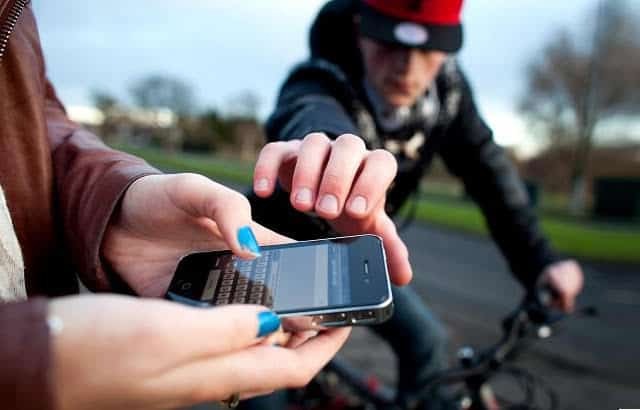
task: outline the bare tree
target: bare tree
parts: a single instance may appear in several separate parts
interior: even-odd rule
[[[193,112],[195,105],[195,98],[191,87],[182,80],[168,76],[158,75],[153,75],[140,79],[131,86],[130,91],[135,103],[140,107],[148,109],[152,109],[167,108],[179,116],[183,116]]]
[[[107,92],[100,90],[93,90],[91,93],[91,99],[93,102],[94,106],[103,112],[112,110],[117,107],[118,103],[117,99],[112,95]]]
[[[139,80],[131,86],[130,92],[135,102],[139,107],[156,111],[156,115],[160,116],[159,109],[169,109],[177,118],[176,124],[160,132],[158,129],[157,133],[165,149],[169,151],[175,151],[181,148],[183,142],[185,130],[185,123],[195,108],[195,98],[191,87],[182,80],[168,76],[158,75],[152,75]]]
[[[262,102],[259,96],[254,91],[246,90],[238,93],[230,97],[227,102],[227,106],[226,110],[229,117],[232,117],[248,119],[257,119],[260,107]]]
[[[521,111],[527,115],[533,125],[545,135],[552,144],[573,146],[574,154],[571,176],[571,212],[583,213],[586,201],[586,173],[597,124],[604,119],[637,114],[640,110],[640,33],[638,29],[638,17],[630,11],[627,3],[621,0],[605,0],[600,2],[594,14],[594,25],[586,25],[580,34],[572,37],[567,30],[558,31],[540,55],[536,55],[528,68],[528,88],[520,104]]]
[[[117,132],[117,128],[118,102],[117,98],[105,91],[101,90],[93,90],[91,93],[91,99],[94,105],[103,114],[103,121],[99,128],[100,136],[108,142],[114,142]]]

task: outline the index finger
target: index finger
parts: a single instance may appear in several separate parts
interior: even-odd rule
[[[267,144],[261,151],[255,165],[253,181],[253,188],[255,193],[260,197],[265,198],[272,194],[275,188],[279,172],[285,161],[297,155],[300,143],[299,139],[285,142],[275,142]]]

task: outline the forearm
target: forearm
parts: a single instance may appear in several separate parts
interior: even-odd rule
[[[531,206],[529,198],[524,186],[514,167],[501,148],[490,141],[482,150],[482,165],[464,178],[465,186],[469,194],[478,204],[482,210],[492,237],[496,242],[509,264],[512,271],[525,287],[533,286],[542,270],[548,265],[558,259],[541,230],[536,216]]]
[[[536,219],[529,210],[496,209],[491,212],[484,212],[491,235],[508,261],[510,269],[522,284],[528,289],[534,287],[543,269],[560,259],[552,249],[540,229]]]
[[[279,106],[275,113],[271,116],[267,124],[267,135],[271,141],[284,141],[303,138],[310,133],[315,132],[324,133],[331,138],[347,133],[358,135],[358,130],[341,106],[331,97],[320,95],[310,95],[299,99],[290,105]]]
[[[463,77],[462,94],[459,112],[448,134],[451,138],[446,141],[441,151],[442,157],[451,172],[461,178],[468,193],[482,209],[491,235],[508,261],[512,271],[525,287],[533,285],[544,267],[557,259],[541,231],[536,217],[530,205],[528,196],[515,167],[502,148],[495,143],[492,132],[478,113],[469,84]]]
[[[345,77],[337,67],[323,60],[311,60],[296,67],[285,82],[279,94],[276,109],[267,122],[266,127],[267,135],[270,141],[284,141],[294,139],[301,139],[311,132],[322,132],[333,138],[346,133],[359,134],[358,129],[348,111],[349,100],[353,99],[352,91]]]
[[[52,153],[59,212],[61,217],[64,237],[75,268],[87,286],[95,290],[109,290],[109,281],[100,261],[100,247],[105,230],[119,202],[129,185],[142,176],[160,173],[139,158],[111,149],[105,145],[94,135],[80,127],[68,119],[51,86],[49,86],[46,111],[48,131]]]

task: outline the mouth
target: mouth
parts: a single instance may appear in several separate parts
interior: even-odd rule
[[[410,82],[404,80],[394,79],[389,79],[388,84],[393,91],[399,92],[405,94],[410,94],[412,90],[412,87]]]

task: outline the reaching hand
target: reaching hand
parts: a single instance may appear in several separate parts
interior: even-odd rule
[[[288,243],[289,239],[252,222],[250,207],[246,198],[239,193],[199,175],[191,174],[171,175],[157,175],[142,177],[131,185],[122,200],[120,210],[111,221],[106,231],[101,250],[102,257],[138,294],[146,296],[160,296],[165,292],[180,257],[189,252],[200,251],[230,249],[237,255],[244,258],[253,258],[257,248],[255,241],[251,241],[254,232],[260,244]],[[238,236],[241,232],[241,239],[250,239],[246,244],[240,244]],[[240,229],[249,225],[251,229]]]
[[[540,279],[541,283],[549,285],[554,291],[555,296],[552,302],[554,306],[566,312],[572,312],[575,306],[575,299],[582,290],[584,279],[584,275],[581,268],[577,262],[573,260],[567,260],[554,263],[548,266],[543,272]]]
[[[119,296],[90,295],[53,299],[49,306],[49,317],[59,331],[52,332],[52,369],[51,380],[57,408],[62,410],[178,408],[212,400],[224,400],[236,392],[245,398],[283,388],[304,386],[330,359],[347,339],[350,330],[345,328],[324,332],[313,338],[298,341],[297,346],[277,347],[264,337],[278,329],[279,321],[276,315],[259,306],[239,305],[210,309],[194,308],[167,301]]]
[[[383,238],[391,277],[396,284],[403,285],[410,281],[412,274],[407,248],[398,234],[395,225],[384,210],[387,191],[397,173],[397,163],[392,154],[384,150],[368,151],[361,138],[347,133],[332,141],[322,133],[311,133],[302,140],[271,143],[264,147],[257,161],[254,176],[254,190],[259,197],[268,197],[273,193],[278,179],[284,188],[290,192],[290,202],[295,209],[301,212],[314,212],[329,222],[335,230],[345,235],[369,233],[378,235]]]

